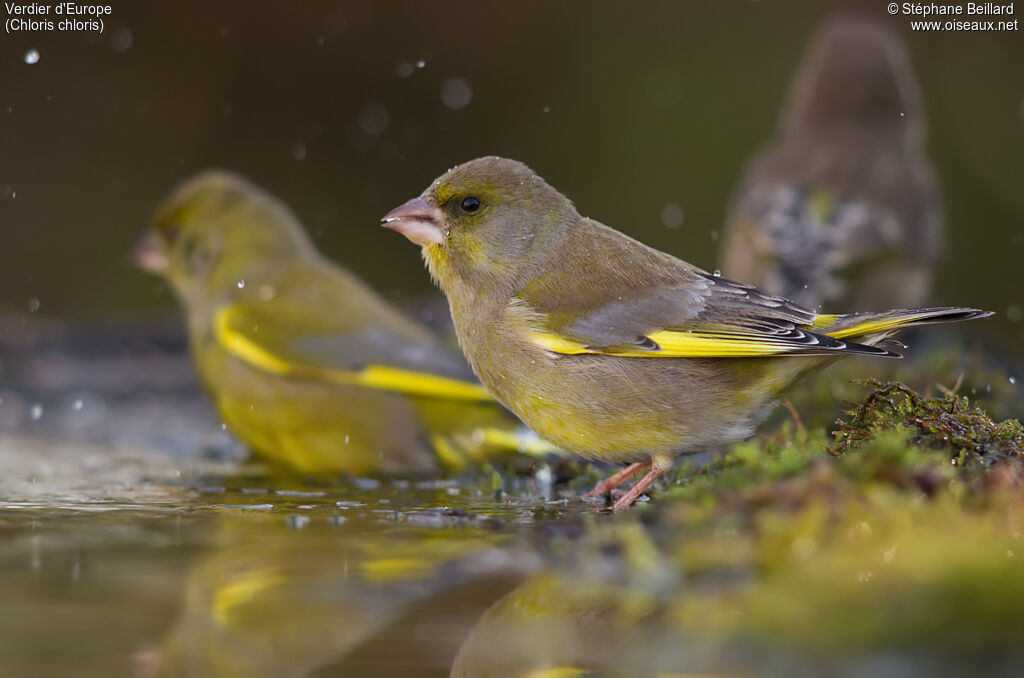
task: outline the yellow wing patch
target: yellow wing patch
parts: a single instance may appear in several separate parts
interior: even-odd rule
[[[526,678],[585,678],[590,671],[582,668],[569,666],[557,666],[555,667],[546,667],[532,670],[527,674]]]
[[[263,592],[286,582],[286,577],[274,568],[263,568],[248,573],[236,581],[231,582],[218,588],[214,594],[212,604],[214,617],[222,626],[230,626],[236,619],[236,612],[244,605]]]
[[[801,348],[782,341],[776,341],[769,337],[762,338],[738,334],[705,332],[687,332],[664,330],[646,335],[661,347],[653,350],[589,347],[579,342],[565,338],[555,333],[536,331],[528,335],[531,341],[551,352],[570,355],[577,354],[599,354],[632,357],[668,358],[763,357],[792,353],[809,353],[806,347]]]
[[[216,313],[214,321],[214,332],[217,342],[232,355],[259,369],[283,376],[309,379],[395,392],[407,395],[471,401],[488,401],[493,399],[481,385],[456,379],[384,365],[369,365],[360,370],[348,371],[291,362],[269,350],[234,327],[232,308],[227,306]]]
[[[738,334],[662,331],[649,334],[649,338],[661,346],[662,352],[674,357],[761,357],[800,352],[801,348],[769,338],[747,337]]]

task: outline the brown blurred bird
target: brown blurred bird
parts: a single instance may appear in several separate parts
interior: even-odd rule
[[[849,308],[872,310],[920,305],[927,300],[935,266],[943,246],[939,190],[923,150],[925,119],[918,84],[900,37],[877,21],[855,15],[839,15],[825,22],[814,35],[792,82],[775,138],[749,165],[731,206],[719,256],[722,273],[816,309],[834,311]]]
[[[784,388],[806,372],[848,353],[897,357],[897,353],[875,346],[905,326],[986,316],[976,309],[939,308],[824,316],[791,301],[715,275],[645,245],[580,214],[566,198],[520,162],[490,156],[471,161],[446,172],[417,197],[385,215],[383,224],[420,245],[429,271],[448,298],[459,342],[477,375],[494,396],[546,439],[590,459],[637,462],[594,489],[600,492],[616,487],[642,467],[651,470],[614,504],[617,509],[630,505],[677,457],[749,436]]]

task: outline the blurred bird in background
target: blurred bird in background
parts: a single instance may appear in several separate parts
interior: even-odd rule
[[[517,451],[550,451],[495,402],[475,380],[467,364],[428,329],[404,315],[356,277],[320,255],[295,216],[284,204],[242,177],[223,171],[207,171],[184,182],[157,210],[152,228],[137,244],[132,255],[141,268],[159,274],[170,283],[185,308],[193,357],[203,382],[226,424],[259,454],[304,473],[431,474]]]
[[[825,21],[813,37],[790,87],[775,138],[749,165],[729,212],[720,255],[722,274],[826,312],[850,308],[872,311],[925,304],[943,243],[939,189],[924,153],[925,118],[918,84],[901,38],[879,22],[856,15],[842,14]]]

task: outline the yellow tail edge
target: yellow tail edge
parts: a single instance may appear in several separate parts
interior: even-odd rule
[[[935,307],[916,309],[901,309],[878,313],[860,313],[841,315],[817,315],[811,328],[836,339],[842,339],[888,332],[910,326],[937,323],[962,321],[992,316],[993,312],[974,308],[952,307]]]

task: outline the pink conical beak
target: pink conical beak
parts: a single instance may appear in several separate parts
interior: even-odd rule
[[[169,265],[168,254],[160,236],[155,230],[149,230],[138,239],[129,252],[129,256],[136,266],[145,271],[158,274],[166,272]]]
[[[397,207],[384,216],[382,220],[384,227],[397,231],[414,243],[423,246],[430,244],[443,244],[445,239],[444,220],[444,214],[439,208],[423,197],[417,197]]]

